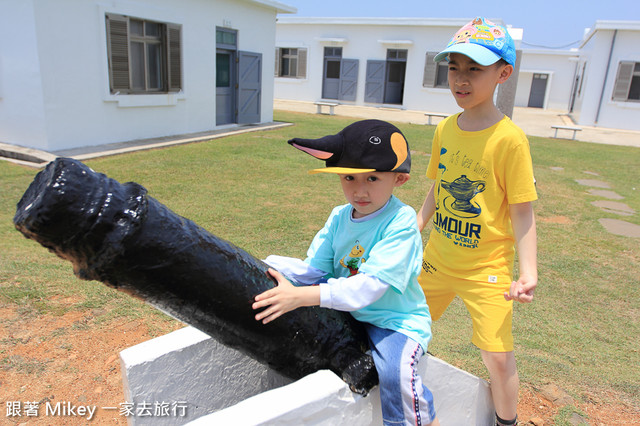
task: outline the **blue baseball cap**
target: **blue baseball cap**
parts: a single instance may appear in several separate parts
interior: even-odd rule
[[[452,38],[445,49],[438,54],[434,59],[436,63],[448,58],[450,53],[459,53],[467,56],[480,65],[487,66],[495,63],[502,58],[510,65],[515,66],[516,59],[515,44],[507,29],[488,20],[482,17],[478,17],[458,30]]]

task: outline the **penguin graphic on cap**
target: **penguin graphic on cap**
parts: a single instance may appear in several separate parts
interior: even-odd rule
[[[325,173],[348,174],[374,172],[388,172],[409,173],[411,165],[410,151],[405,137],[397,127],[385,121],[372,119],[354,122],[336,134],[316,139],[293,138],[287,142],[294,147],[326,162],[326,167],[312,170],[308,173]]]

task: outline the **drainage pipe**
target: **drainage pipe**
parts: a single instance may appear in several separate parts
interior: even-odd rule
[[[607,82],[610,69],[611,61],[616,39],[617,34],[618,30],[614,30],[606,69],[599,102],[594,123],[596,126],[598,122],[605,93],[605,89]]]

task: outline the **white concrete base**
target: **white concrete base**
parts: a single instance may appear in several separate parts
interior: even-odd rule
[[[181,424],[200,425],[350,425],[382,425],[378,387],[365,397],[352,393],[344,382],[332,372],[326,370],[320,371],[293,382],[255,360],[221,344],[193,327],[188,327],[126,349],[120,353],[126,399],[133,404],[134,412],[142,406],[151,407],[151,416],[128,416],[131,425],[177,425]],[[488,383],[432,356],[425,356],[418,367],[422,378],[434,395],[437,413],[442,426],[453,425],[493,425],[494,411]],[[170,408],[168,416],[154,413],[153,407],[162,403]]]

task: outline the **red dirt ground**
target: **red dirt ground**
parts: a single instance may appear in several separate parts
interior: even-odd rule
[[[0,401],[2,405],[4,424],[18,424],[77,425],[90,423],[84,418],[46,415],[45,404],[54,405],[59,402],[98,407],[90,424],[127,424],[126,417],[120,414],[119,409],[106,409],[102,407],[118,407],[124,400],[122,381],[118,354],[121,350],[150,339],[154,335],[161,335],[182,327],[180,323],[163,321],[159,319],[116,319],[96,325],[95,318],[105,312],[87,311],[83,312],[71,311],[59,316],[51,315],[41,316],[23,313],[14,305],[0,305],[0,388]],[[587,403],[574,403],[578,408],[588,415],[589,425],[624,425],[640,423],[629,422],[629,418],[638,418],[638,413],[616,400],[614,395],[589,395]],[[521,424],[552,425],[554,416],[561,407],[545,398],[544,393],[523,385],[520,396],[519,413]],[[26,415],[24,403],[39,402],[38,416]],[[15,408],[16,403],[20,404],[20,416],[10,414],[10,405]]]

